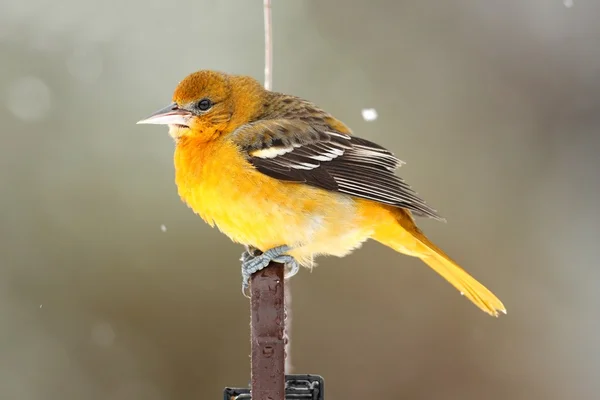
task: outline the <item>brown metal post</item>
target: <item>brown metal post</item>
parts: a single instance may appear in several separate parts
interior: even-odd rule
[[[251,395],[253,400],[285,400],[285,342],[284,337],[285,315],[284,292],[284,264],[271,263],[268,267],[252,275],[250,282],[251,304]]]

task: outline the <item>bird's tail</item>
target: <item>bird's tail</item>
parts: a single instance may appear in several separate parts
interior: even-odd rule
[[[498,312],[507,313],[504,305],[493,293],[471,276],[439,248],[428,239],[415,224],[411,216],[404,210],[398,209],[393,212],[395,219],[393,224],[384,223],[375,231],[374,239],[385,245],[390,247],[399,252],[418,257],[430,267],[444,278],[483,311],[493,316],[498,316]]]
[[[420,256],[421,260],[443,277],[478,307],[482,310],[493,316],[498,316],[498,312],[506,313],[505,305],[488,289],[469,274],[440,249],[436,246],[422,233],[419,231],[415,238],[430,250],[429,254]]]

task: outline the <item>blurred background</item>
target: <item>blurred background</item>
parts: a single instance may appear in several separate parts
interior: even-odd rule
[[[411,1],[274,0],[274,89],[308,98],[346,122],[358,134],[387,146],[408,163],[398,171],[449,223],[419,220],[428,235],[504,301],[509,314],[496,320],[478,310],[424,264],[371,242],[345,259],[321,258],[314,272],[303,270],[293,280],[292,362],[296,372],[324,375],[329,399],[596,399],[600,389],[599,288],[600,114],[600,3],[591,0]],[[0,6],[0,398],[26,400],[147,400],[220,399],[224,387],[249,384],[249,303],[240,293],[239,255],[243,249],[203,223],[178,198],[173,178],[172,143],[165,127],[135,126],[135,122],[170,102],[173,89],[190,71],[212,69],[263,78],[264,58],[262,1],[196,1],[2,0]],[[366,122],[360,113],[363,108],[376,108],[379,118]]]

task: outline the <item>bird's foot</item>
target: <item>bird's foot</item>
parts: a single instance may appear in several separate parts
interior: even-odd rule
[[[251,275],[265,268],[272,261],[285,264],[288,269],[284,276],[284,279],[288,279],[297,274],[299,270],[299,265],[295,259],[291,256],[283,254],[293,249],[285,244],[268,250],[262,253],[257,249],[251,246],[247,246],[241,257],[242,287],[242,292],[244,296],[249,297],[246,293]]]

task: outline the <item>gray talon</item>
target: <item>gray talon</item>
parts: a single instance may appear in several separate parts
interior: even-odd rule
[[[285,245],[270,249],[261,254],[260,251],[250,246],[247,246],[241,257],[242,289],[243,296],[250,297],[245,293],[249,286],[249,282],[251,275],[265,268],[272,261],[285,264],[288,270],[283,279],[288,279],[295,275],[299,270],[299,266],[296,260],[291,256],[283,254],[291,249],[291,247]]]
[[[245,245],[246,249],[242,254],[240,260],[240,261],[244,262],[261,254],[260,250],[257,249],[251,246],[246,246]]]
[[[297,261],[292,257],[290,262],[286,263],[286,265],[288,268],[288,270],[284,277],[284,279],[289,279],[294,276],[299,272],[299,265]]]

